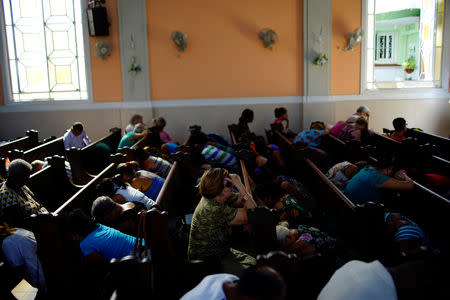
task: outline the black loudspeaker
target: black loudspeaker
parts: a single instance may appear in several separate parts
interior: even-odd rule
[[[109,27],[106,8],[101,6],[94,6],[96,7],[87,8],[88,25],[89,29],[89,35],[92,36],[108,36],[109,34]]]

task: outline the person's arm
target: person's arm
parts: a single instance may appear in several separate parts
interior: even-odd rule
[[[122,204],[123,204],[127,202],[125,198],[124,196],[123,198],[123,196],[119,194],[114,194],[116,195],[112,196],[112,200],[117,203]]]
[[[135,140],[140,139],[148,135],[149,134],[149,130],[148,129],[141,133],[138,133],[128,138],[128,141],[132,141]]]
[[[377,186],[377,188],[383,188],[393,190],[408,190],[413,189],[414,185],[414,183],[408,176],[408,180],[400,180],[393,178],[390,179]]]
[[[86,146],[90,144],[91,144],[91,142],[89,138],[86,133],[87,132],[83,130],[83,139],[82,139],[84,143]]]
[[[235,217],[230,223],[230,225],[239,225],[246,224],[248,223],[247,210],[255,208],[257,206],[252,196],[248,194],[245,188],[240,179],[239,175],[234,174],[230,174],[231,179],[227,178],[224,180],[232,182],[233,184],[239,192],[239,197],[241,197],[244,204],[244,208],[239,208]]]
[[[68,135],[65,135],[63,139],[64,147],[65,150],[69,150],[70,148],[70,133],[66,134]]]

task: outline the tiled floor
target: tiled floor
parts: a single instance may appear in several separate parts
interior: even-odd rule
[[[19,300],[31,300],[35,299],[38,290],[30,285],[27,281],[23,280],[10,292]]]

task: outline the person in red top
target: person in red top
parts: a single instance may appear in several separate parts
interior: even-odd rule
[[[407,130],[406,124],[406,120],[403,118],[400,117],[393,120],[393,126],[395,131],[389,136],[390,138],[400,142],[404,139],[406,138],[405,134]]]

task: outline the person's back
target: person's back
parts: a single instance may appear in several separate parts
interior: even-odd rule
[[[131,184],[133,187],[141,191],[149,198],[155,200],[157,199],[160,191],[165,182],[165,179],[161,177],[154,173],[143,170],[139,170],[139,171],[135,173],[135,176],[132,181]]]
[[[238,163],[235,156],[216,147],[212,145],[205,145],[201,153],[206,160],[212,164],[229,168],[236,168],[238,167]]]
[[[374,168],[368,166],[359,171],[348,183],[344,191],[345,195],[355,204],[362,204],[369,201],[377,203],[381,201],[382,194],[382,190],[377,186],[392,178],[381,173]]]

